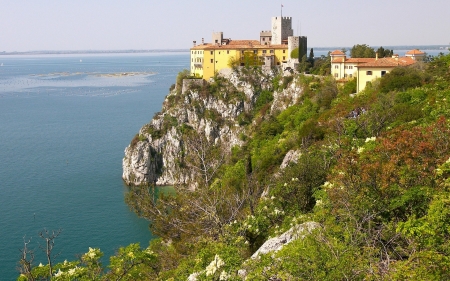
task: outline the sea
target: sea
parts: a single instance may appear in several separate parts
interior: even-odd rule
[[[163,100],[180,71],[189,68],[189,52],[167,52],[165,53],[65,55],[30,55],[0,56],[0,261],[0,280],[15,280],[19,274],[16,267],[25,240],[36,253],[34,264],[47,263],[40,247],[43,243],[38,233],[43,230],[53,231],[62,230],[56,239],[53,251],[57,261],[74,260],[92,246],[104,252],[103,264],[107,265],[109,256],[113,255],[120,247],[139,242],[142,247],[147,247],[153,237],[148,227],[150,222],[136,216],[123,201],[127,188],[121,179],[124,150],[141,126],[149,122],[155,113],[161,110]]]

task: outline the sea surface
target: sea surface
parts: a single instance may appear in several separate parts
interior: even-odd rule
[[[55,241],[54,254],[60,253],[56,261],[76,260],[78,254],[86,253],[89,247],[101,248],[106,257],[112,256],[119,247],[138,242],[145,248],[153,237],[148,228],[148,222],[137,217],[124,202],[124,194],[127,190],[121,179],[124,150],[141,126],[150,121],[156,111],[160,111],[165,96],[181,70],[189,68],[189,53],[160,53],[138,54],[9,56],[0,56],[0,253],[0,280],[15,280],[19,273],[16,269],[24,239],[31,239],[31,246],[37,254],[34,264],[46,263],[38,245],[43,243],[38,236],[38,231],[63,229],[60,235]]]

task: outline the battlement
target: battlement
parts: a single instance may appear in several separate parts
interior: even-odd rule
[[[292,19],[292,17],[273,17],[277,20],[280,18],[283,20],[287,20],[291,21]]]

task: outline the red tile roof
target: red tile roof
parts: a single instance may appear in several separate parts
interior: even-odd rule
[[[406,55],[421,55],[425,54],[425,53],[417,49],[413,49],[415,50],[411,50],[407,52],[406,51]]]
[[[342,58],[337,58],[332,61],[334,63],[344,63],[342,62],[349,63],[354,63],[358,64],[363,63],[367,63],[375,60],[375,58],[351,58],[345,59],[345,61],[342,60]]]
[[[369,62],[362,64],[358,66],[359,68],[374,67],[391,67],[404,66],[408,66],[413,64],[417,62],[413,59],[409,57],[399,57],[398,59],[390,57],[388,58],[381,58],[377,60],[373,60],[372,62]]]
[[[343,52],[339,50],[336,50],[330,53],[332,54],[329,55],[345,55],[345,53],[343,53]]]
[[[280,44],[282,45],[263,45],[257,40],[232,40],[226,45],[221,45],[206,43],[208,44],[201,44],[191,48],[191,50],[217,50],[221,49],[225,50],[246,49],[268,49],[266,50],[275,49],[287,49],[289,45]]]

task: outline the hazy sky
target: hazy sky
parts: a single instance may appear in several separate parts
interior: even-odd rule
[[[226,38],[239,39],[259,39],[259,31],[270,30],[271,16],[280,16],[281,2],[283,6],[283,15],[292,17],[294,34],[308,36],[308,47],[352,46],[358,44],[367,44],[372,46],[403,45],[443,45],[450,44],[450,0],[431,0],[425,1],[411,0],[267,0],[158,0],[0,0],[1,13],[0,18],[0,51],[65,50],[111,50],[134,49],[187,49],[191,47],[193,39],[200,43],[203,36],[206,42],[211,42],[212,31],[223,31]]]

